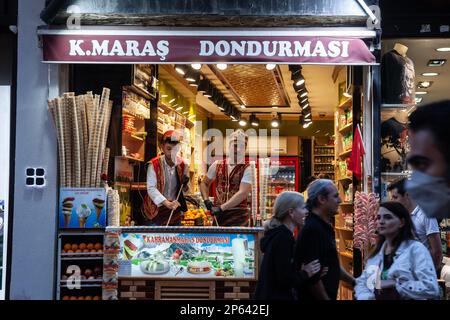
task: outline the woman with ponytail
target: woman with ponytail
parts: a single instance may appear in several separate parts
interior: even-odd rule
[[[254,298],[258,300],[293,300],[295,297],[293,288],[298,287],[308,279],[320,271],[321,268],[318,260],[313,261],[306,265],[302,265],[302,270],[298,272],[294,270],[293,261],[293,253],[295,241],[293,233],[296,227],[301,231],[307,211],[303,197],[299,192],[287,191],[278,195],[275,202],[272,219],[266,222],[264,236],[259,244],[264,255],[262,261],[260,269],[258,282]]]

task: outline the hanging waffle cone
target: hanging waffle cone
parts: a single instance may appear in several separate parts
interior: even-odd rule
[[[91,186],[91,181],[92,159],[93,154],[94,134],[94,129],[95,105],[94,100],[92,92],[88,92],[85,96],[86,108],[87,112],[88,134],[88,139],[87,154],[86,163],[85,180],[85,184],[86,188]]]
[[[103,124],[101,138],[101,147],[100,149],[101,151],[98,164],[97,171],[97,182],[96,180],[97,187],[101,187],[101,174],[106,172],[102,171],[103,168],[103,164],[106,148],[107,139],[108,135],[110,120],[112,109],[112,102],[113,101],[109,100],[104,102],[106,103],[104,114]],[[108,94],[109,96],[109,91]]]
[[[64,125],[63,126],[65,143],[64,148],[66,164],[65,163],[66,175],[66,187],[72,187],[72,154],[71,123],[71,118],[70,111],[67,105],[66,93],[63,98],[60,99],[62,106],[61,110],[62,112]]]
[[[108,148],[106,148],[104,154],[104,156],[102,164],[101,174],[108,174],[109,159],[110,155],[110,149]]]
[[[76,107],[78,119],[79,134],[80,146],[80,157],[81,167],[80,165],[81,172],[80,183],[80,187],[85,187],[85,174],[86,158],[87,154],[86,153],[86,144],[87,138],[86,125],[85,108],[84,95],[80,95],[76,97]]]
[[[77,109],[75,97],[70,95],[68,99],[68,105],[71,111],[72,119],[72,124],[73,128],[72,132],[73,152],[73,173],[74,171],[73,179],[74,179],[73,183],[75,188],[81,188],[81,152],[80,143],[79,114]]]

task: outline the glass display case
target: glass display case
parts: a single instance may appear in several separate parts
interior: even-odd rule
[[[406,156],[409,151],[409,145],[407,131],[407,120],[408,116],[416,106],[406,105],[389,105],[389,107],[382,107],[381,112],[381,180],[382,184],[381,195],[381,200],[385,201],[389,199],[387,189],[390,183],[403,177],[407,177],[411,174],[406,162]]]

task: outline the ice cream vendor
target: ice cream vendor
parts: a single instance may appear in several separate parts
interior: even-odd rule
[[[181,211],[185,212],[187,208],[183,192],[187,192],[189,188],[188,165],[178,154],[180,147],[181,137],[175,130],[169,130],[163,134],[160,144],[162,154],[154,158],[148,163],[147,176],[147,195],[144,202],[144,213],[147,220],[145,225],[166,225],[170,215],[173,210],[169,225],[179,225],[181,220]]]
[[[240,129],[233,132],[229,138],[229,151],[224,159],[215,161],[210,167],[200,186],[202,197],[207,208],[215,215],[220,226],[249,226],[248,195],[252,193],[253,174],[248,162],[245,158],[245,153],[248,143],[248,136]],[[212,181],[216,181],[216,194],[213,204],[209,199],[209,192]]]

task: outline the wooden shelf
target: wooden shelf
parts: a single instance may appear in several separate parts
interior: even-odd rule
[[[134,161],[140,162],[144,162],[144,159],[140,159],[134,158],[130,156],[119,156],[119,157]]]
[[[126,89],[130,89],[132,91],[136,94],[140,96],[146,98],[144,99],[151,100],[155,98],[151,96],[151,95],[145,92],[140,88],[133,85],[129,86],[125,86]]]
[[[329,146],[317,145],[312,147],[317,148],[334,148],[334,146],[329,145],[331,146]]]
[[[144,120],[147,119],[143,116],[135,113],[129,110],[125,107],[123,107],[122,110],[123,111],[128,114],[138,118],[140,120]]]
[[[145,183],[132,183],[130,188],[132,189],[130,190],[146,190],[147,188],[147,184]]]
[[[344,109],[352,106],[352,98],[348,98],[348,99],[344,101],[340,104],[337,107],[341,109]]]
[[[341,158],[344,158],[350,155],[352,151],[352,149],[349,149],[349,150],[342,152],[344,153],[339,154],[340,159]]]
[[[338,133],[344,134],[351,131],[352,127],[353,127],[353,123],[350,123],[343,127],[338,130],[340,132]]]
[[[130,138],[141,142],[143,142],[146,140],[143,138],[141,138],[131,133],[124,131],[123,132],[124,134]]]
[[[343,251],[339,252],[340,255],[347,258],[353,259],[353,254],[350,252],[346,251]]]
[[[353,206],[354,204],[355,203],[348,202],[344,202],[339,205],[346,206]]]

